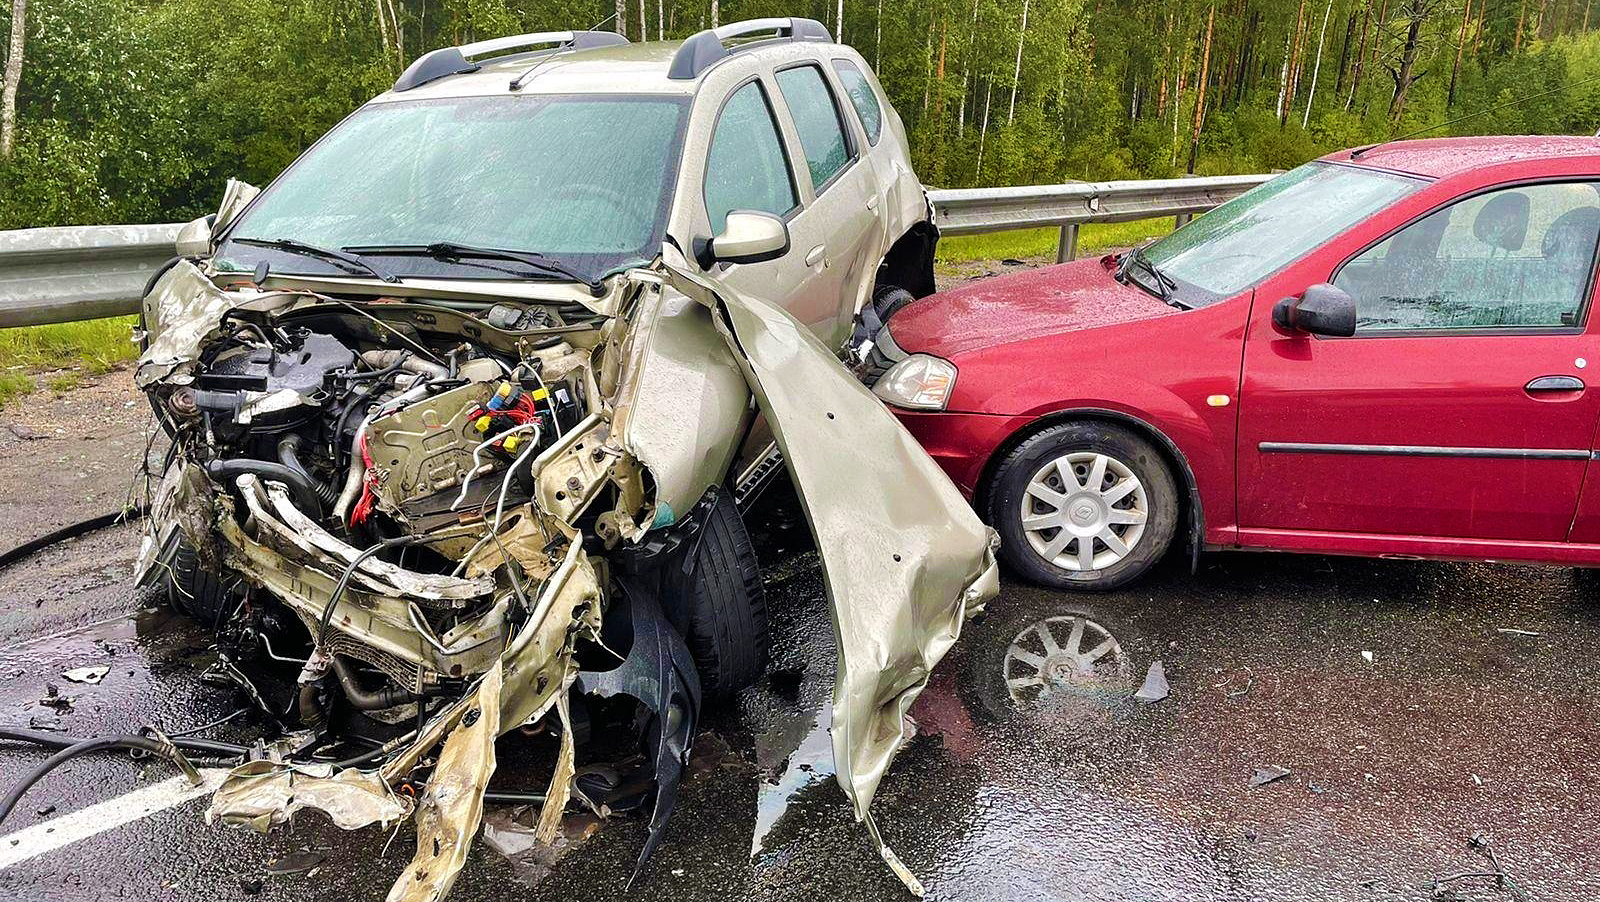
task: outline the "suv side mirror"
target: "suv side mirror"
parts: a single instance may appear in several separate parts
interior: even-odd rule
[[[786,223],[778,216],[766,212],[734,211],[728,213],[723,231],[708,242],[706,249],[707,255],[713,262],[736,263],[756,263],[776,259],[785,255],[790,250],[790,236]]]
[[[1272,315],[1274,324],[1281,330],[1319,335],[1346,337],[1354,335],[1356,326],[1356,302],[1348,293],[1330,284],[1320,283],[1310,286],[1300,298],[1289,297],[1282,299],[1274,306]]]
[[[204,256],[211,252],[211,240],[216,214],[213,213],[193,220],[181,227],[176,237],[175,245],[176,255],[185,257]]]

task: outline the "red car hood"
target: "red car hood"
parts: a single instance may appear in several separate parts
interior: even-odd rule
[[[1066,264],[1037,268],[975,281],[914,302],[893,315],[889,325],[894,343],[907,352],[923,352],[949,359],[964,352],[1032,338],[1158,317],[1179,311],[1137,287],[1118,283],[1102,260],[1088,259]]]

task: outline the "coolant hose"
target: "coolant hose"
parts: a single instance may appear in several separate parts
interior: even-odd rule
[[[356,679],[348,664],[340,657],[336,655],[331,657],[331,667],[349,704],[356,709],[366,711],[385,709],[412,701],[415,697],[407,691],[392,687],[385,687],[375,691],[366,690]]]
[[[289,434],[280,439],[278,446],[279,459],[282,464],[300,473],[314,486],[316,494],[321,502],[320,510],[332,505],[336,497],[335,490],[330,486],[316,480],[298,459],[298,453],[303,444],[299,435]]]
[[[302,470],[289,467],[282,463],[244,458],[212,461],[204,469],[210,478],[220,483],[229,484],[239,475],[250,474],[266,479],[282,483],[289,489],[295,503],[301,510],[313,516],[321,516],[322,503],[318,495],[316,483]]]

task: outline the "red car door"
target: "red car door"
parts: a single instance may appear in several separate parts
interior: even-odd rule
[[[1268,281],[1253,305],[1243,364],[1238,452],[1239,517],[1243,545],[1294,546],[1292,532],[1559,542],[1569,535],[1600,409],[1600,352],[1591,302],[1600,219],[1600,179],[1498,187],[1441,205],[1385,236],[1354,237],[1319,266],[1296,266],[1295,282]],[[1272,323],[1273,302],[1319,281],[1331,282],[1356,300],[1357,330],[1350,338],[1284,332]]]

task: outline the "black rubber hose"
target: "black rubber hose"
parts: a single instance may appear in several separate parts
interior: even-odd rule
[[[301,470],[297,470],[278,462],[239,458],[235,459],[213,461],[206,465],[206,473],[212,480],[226,484],[231,483],[233,478],[246,473],[285,484],[289,489],[295,503],[302,511],[319,518],[322,512],[322,504],[317,492],[316,483]]]
[[[246,746],[222,741],[184,737],[172,737],[172,744],[181,751],[211,757],[226,758],[246,756],[249,750]],[[84,741],[80,738],[56,733],[9,726],[0,726],[0,740],[26,742],[51,748],[63,749]],[[147,751],[160,751],[159,743],[148,737],[129,734],[95,738],[109,738],[147,744],[137,746]]]
[[[48,747],[55,747],[59,750],[14,783],[0,802],[0,823],[4,822],[27,791],[57,767],[82,754],[113,748],[140,750],[166,758],[166,748],[163,743],[148,737],[129,735],[110,735],[81,740],[38,731],[0,727],[0,738],[31,742]],[[207,740],[172,739],[173,745],[181,750],[218,757],[243,757],[247,751],[244,747]]]
[[[59,542],[76,537],[125,521],[130,522],[144,517],[148,510],[142,505],[135,505],[122,510],[99,515],[61,528],[0,553],[0,570]]]
[[[331,667],[349,704],[356,709],[366,711],[385,709],[412,701],[416,697],[405,690],[393,687],[385,687],[374,691],[365,689],[356,679],[347,662],[341,657],[336,655],[331,658]]]
[[[280,461],[283,465],[300,473],[308,483],[312,485],[322,505],[314,514],[320,514],[321,510],[331,506],[337,498],[337,491],[332,487],[315,479],[299,460],[298,454],[303,442],[299,435],[291,433],[281,438],[278,444],[278,452]]]

